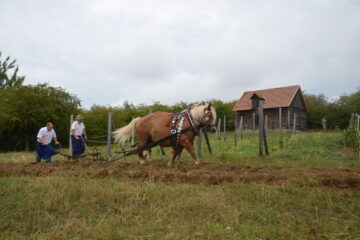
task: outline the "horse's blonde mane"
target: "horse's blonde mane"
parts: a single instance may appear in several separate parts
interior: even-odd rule
[[[204,109],[209,107],[209,105],[208,103],[202,104],[204,103],[198,103],[191,108],[190,112],[195,121],[197,121],[199,123],[205,117],[205,113]],[[212,106],[211,105],[211,110],[213,117],[213,124],[215,124],[216,118],[216,112],[214,107]]]

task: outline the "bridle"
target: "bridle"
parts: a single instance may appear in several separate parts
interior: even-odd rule
[[[202,123],[203,127],[214,127],[217,125],[214,123],[210,122],[211,117],[213,117],[212,112],[211,110],[205,109],[204,111],[205,119],[207,116],[208,120],[204,123]]]

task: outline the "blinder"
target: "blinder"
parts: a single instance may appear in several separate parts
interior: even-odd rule
[[[211,123],[209,122],[210,118],[211,115],[212,117],[212,111],[208,109],[206,109],[205,108],[204,113],[207,119],[207,121],[202,124],[205,130],[210,132],[214,130],[215,127],[216,129],[216,124]]]

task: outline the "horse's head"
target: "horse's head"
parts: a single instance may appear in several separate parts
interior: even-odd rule
[[[209,104],[208,105],[204,110],[204,116],[203,123],[202,123],[206,130],[210,132],[216,132],[216,112],[214,107]]]
[[[216,130],[216,112],[214,107],[209,104],[205,104],[201,103],[203,104],[198,104],[194,106],[191,110],[191,113],[195,120],[201,125],[208,131],[211,132],[215,132]]]

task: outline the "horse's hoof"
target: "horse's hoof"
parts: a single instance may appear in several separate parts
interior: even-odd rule
[[[145,164],[145,161],[144,160],[140,160],[139,164],[140,163],[141,164]]]
[[[172,167],[174,165],[170,162],[168,162],[167,165],[168,167]]]
[[[197,165],[201,164],[200,163],[200,161],[195,161],[194,163]]]

